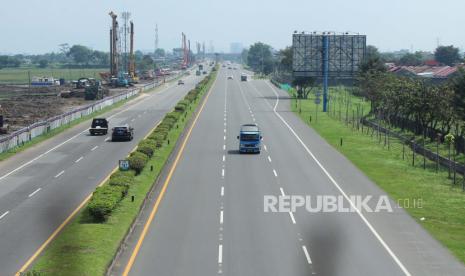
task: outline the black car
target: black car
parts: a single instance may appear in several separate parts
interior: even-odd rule
[[[106,135],[108,132],[108,121],[104,118],[94,118],[92,121],[92,123],[90,129],[89,128],[90,135]]]
[[[112,141],[131,141],[133,138],[134,131],[133,128],[128,126],[129,125],[125,125],[123,126],[118,126],[113,128],[112,131]]]

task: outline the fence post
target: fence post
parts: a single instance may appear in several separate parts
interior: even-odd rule
[[[438,134],[436,140],[436,171],[438,174],[439,168],[439,145],[441,134]],[[465,174],[464,172],[464,176],[465,178]]]
[[[412,147],[413,151],[412,158],[412,166],[415,166],[415,148],[416,146],[414,138],[412,140]]]
[[[402,157],[404,161],[405,159],[405,142],[402,141]]]
[[[426,156],[425,141],[425,134],[423,137],[423,168],[426,169]]]
[[[450,133],[445,136],[445,141],[448,145],[448,174],[449,180],[451,177],[451,145],[454,143],[455,137],[451,134]]]

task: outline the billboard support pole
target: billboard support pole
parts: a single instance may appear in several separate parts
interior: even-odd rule
[[[327,112],[328,98],[328,85],[329,65],[329,36],[325,35],[321,38],[323,38],[323,112]]]

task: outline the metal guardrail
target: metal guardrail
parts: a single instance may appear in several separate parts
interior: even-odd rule
[[[112,105],[116,103],[129,98],[142,92],[159,86],[163,84],[159,82],[152,82],[141,87],[130,90],[117,95],[110,96],[93,103],[47,119],[43,121],[37,122],[0,138],[0,153],[2,153],[22,145],[38,136],[45,134],[59,127],[70,123],[75,120],[91,114],[104,108]],[[167,82],[178,77],[178,75],[166,79]]]

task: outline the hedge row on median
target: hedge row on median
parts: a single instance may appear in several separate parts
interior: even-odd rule
[[[191,103],[197,100],[202,90],[207,84],[210,79],[210,74],[197,84],[196,88],[192,89],[183,99],[178,102],[173,111],[167,113],[158,126],[144,139],[139,143],[135,151],[130,154],[128,158],[130,170],[125,172],[119,171],[112,174],[108,183],[96,189],[91,198],[87,208],[89,214],[95,222],[105,222],[122,199],[126,196],[130,186],[134,181],[134,177],[142,172],[149,160],[166,141],[169,133],[189,108]]]

